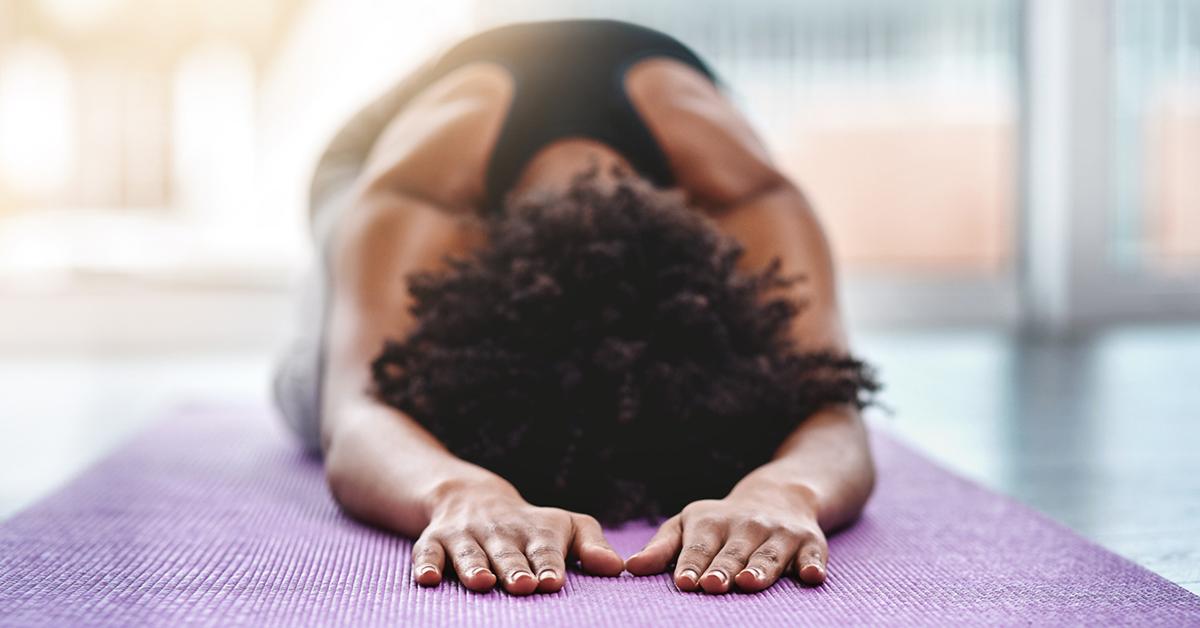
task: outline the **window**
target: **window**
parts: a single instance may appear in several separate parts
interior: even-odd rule
[[[280,285],[296,264],[300,231],[272,227],[299,221],[303,209],[264,195],[260,184],[262,67],[272,58],[301,6],[301,0],[258,2],[149,3],[123,0],[17,0],[0,3],[0,282],[37,286],[86,284],[112,277],[159,278],[171,286],[198,280],[219,285]]]
[[[255,78],[252,60],[244,50],[234,45],[213,43],[199,47],[185,55],[178,63],[174,78],[172,163],[176,205],[197,224],[207,229],[242,231],[237,227],[246,225],[245,213],[259,211],[254,205],[255,135]]]
[[[12,46],[0,60],[0,187],[0,198],[9,197],[11,204],[52,201],[62,197],[74,173],[76,154],[76,137],[74,87],[68,67],[62,56],[53,48],[40,42],[28,41]]]
[[[1110,259],[1122,271],[1181,277],[1200,270],[1200,3],[1195,0],[1120,0],[1114,4],[1113,61],[1113,219],[1110,232]]]

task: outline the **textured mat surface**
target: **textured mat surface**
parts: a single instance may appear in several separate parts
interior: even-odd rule
[[[411,585],[407,541],[357,524],[340,515],[324,487],[320,467],[302,457],[266,411],[193,407],[171,416],[43,502],[0,525],[0,624],[108,625],[245,624],[255,625],[404,624],[640,625],[967,624],[1127,624],[1200,625],[1200,598],[1094,545],[1021,506],[957,478],[886,437],[874,437],[881,472],[878,491],[861,523],[832,539],[829,582],[822,588],[805,588],[787,580],[760,594],[714,597],[676,592],[667,576],[596,578],[572,574],[564,590],[554,595],[515,599],[503,593],[474,594],[452,582],[432,590]],[[627,556],[653,532],[639,524],[611,532],[610,539]]]

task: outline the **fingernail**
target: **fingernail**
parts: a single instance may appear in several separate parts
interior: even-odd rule
[[[438,570],[435,566],[431,565],[425,565],[418,570],[418,576],[423,576],[430,573],[434,573]]]
[[[470,571],[469,577],[473,577],[478,576],[482,574],[489,574],[491,573],[489,569],[482,567],[478,567]]]
[[[711,575],[717,578],[722,584],[726,584],[728,580],[727,576],[723,572],[719,571],[711,571],[706,575]]]
[[[554,570],[550,569],[545,569],[538,574],[538,578],[539,582],[557,578],[557,574]]]
[[[690,581],[691,584],[695,584],[698,579],[698,575],[693,569],[687,569],[680,573],[680,578],[684,580]]]
[[[819,564],[812,563],[804,565],[801,570],[801,576],[805,575],[806,571],[809,577],[817,577],[824,578],[825,574],[825,570]]]
[[[743,573],[748,573],[756,580],[762,580],[764,577],[763,573],[757,568],[750,567],[743,570]]]
[[[533,579],[534,577],[532,574],[524,571],[519,571],[512,574],[510,581],[514,583],[524,578]]]

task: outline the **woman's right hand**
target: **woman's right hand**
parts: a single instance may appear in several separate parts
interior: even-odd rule
[[[567,559],[578,559],[584,571],[595,575],[616,576],[624,569],[623,560],[605,539],[600,525],[593,517],[556,508],[531,506],[509,484],[488,482],[481,485],[454,486],[442,491],[431,512],[430,522],[414,545],[412,554],[414,580],[421,585],[435,586],[441,582],[446,567],[452,567],[463,585],[472,590],[486,592],[498,583],[509,593],[521,595],[557,591],[565,584]]]
[[[447,569],[453,569],[465,587],[482,592],[499,584],[512,594],[558,591],[565,583],[567,559],[578,559],[586,573],[615,577],[624,569],[623,559],[608,544],[595,518],[561,509],[530,506],[510,483],[490,471],[456,458],[411,418],[373,400],[348,397],[350,401],[325,414],[339,420],[329,425],[324,467],[332,496],[349,515],[408,537],[418,536],[412,553],[414,581],[425,586],[439,585]]]

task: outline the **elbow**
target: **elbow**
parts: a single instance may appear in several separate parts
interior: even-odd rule
[[[344,464],[333,448],[328,448],[326,453],[324,471],[325,481],[331,495],[339,505],[345,506],[345,497],[349,491],[349,474]]]
[[[846,470],[846,475],[842,485],[842,498],[839,502],[837,521],[835,527],[841,528],[858,520],[862,515],[868,502],[875,491],[877,483],[877,468],[871,450],[867,430],[860,417],[855,417],[857,436],[849,459],[854,461]]]
[[[355,479],[358,475],[355,471],[353,457],[346,455],[345,447],[329,446],[326,450],[325,458],[324,473],[326,484],[334,501],[348,514],[357,517],[355,505],[359,502],[357,498],[358,491]]]
[[[836,532],[851,526],[861,518],[865,510],[866,505],[874,490],[875,484],[875,473],[873,464],[869,462],[852,484],[846,485],[842,500],[835,502],[836,505],[820,518],[821,524],[829,532]]]
[[[848,491],[851,497],[848,503],[846,522],[850,523],[859,520],[868,502],[875,490],[877,482],[877,469],[869,446],[865,441],[865,432],[862,450],[862,461],[852,483],[852,488]]]
[[[865,456],[865,462],[863,466],[863,476],[860,483],[859,490],[860,499],[858,500],[859,506],[858,511],[855,515],[855,519],[860,516],[866,504],[874,493],[877,481],[877,471],[873,457],[868,449]]]
[[[368,477],[368,456],[370,436],[364,433],[364,424],[357,415],[330,403],[325,414],[326,419],[339,419],[322,421],[321,442],[324,453],[324,475],[327,487],[335,502],[348,514],[357,517],[364,498],[365,485],[364,478]]]

